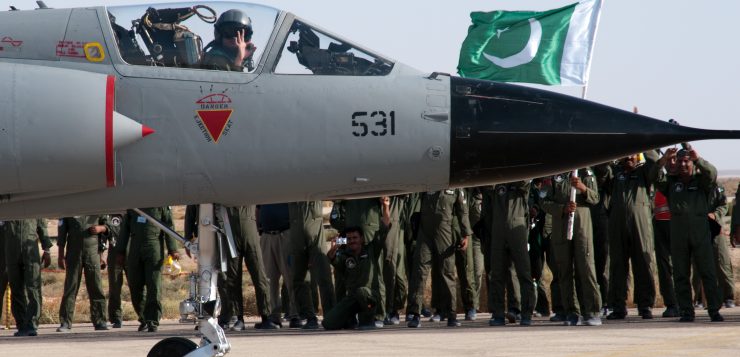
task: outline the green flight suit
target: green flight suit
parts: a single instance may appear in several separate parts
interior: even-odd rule
[[[494,193],[492,204],[492,218],[491,257],[491,289],[493,305],[491,308],[493,317],[503,319],[506,313],[504,301],[507,271],[513,263],[520,287],[521,297],[521,317],[531,319],[536,297],[532,278],[530,261],[527,248],[529,231],[529,209],[528,205],[530,184],[527,180],[493,186]]]
[[[599,188],[599,203],[591,208],[593,226],[594,252],[594,257],[597,280],[599,285],[602,304],[602,309],[607,309],[609,285],[609,212],[610,197],[608,192],[604,188],[606,183],[599,179],[599,175],[597,173],[597,184]],[[594,171],[597,171],[595,167]]]
[[[648,177],[649,171],[656,165],[657,153],[651,150],[645,153],[646,162],[629,172],[619,168],[608,166],[605,171],[605,190],[610,194],[609,239],[609,253],[610,267],[609,288],[614,291],[608,295],[614,300],[607,302],[616,314],[626,314],[627,284],[628,270],[631,262],[634,279],[635,302],[640,310],[650,309],[654,306],[656,295],[654,273],[654,242],[652,218],[652,183]]]
[[[38,320],[40,316],[42,305],[41,280],[41,258],[38,246],[39,239],[43,249],[48,250],[52,245],[47,232],[45,219],[26,219],[28,220],[4,221],[0,227],[0,234],[5,242],[5,255],[6,269],[12,297],[11,308],[18,331],[35,331],[38,327]]]
[[[322,201],[289,202],[290,237],[288,266],[292,274],[294,294],[298,313],[303,318],[315,318],[317,313],[311,293],[310,279],[308,273],[310,268],[310,277],[316,281],[320,291],[321,307],[325,313],[333,308],[335,304],[335,293],[330,264],[326,255],[327,247],[324,241],[322,207]]]
[[[461,230],[464,237],[469,237],[473,234],[469,223],[467,202],[463,191],[458,189],[449,189],[441,191],[427,193],[422,196],[418,234],[412,267],[413,271],[409,289],[407,312],[419,316],[423,299],[423,290],[433,262],[437,263],[441,271],[441,290],[439,294],[440,316],[446,316],[450,319],[456,319],[456,290],[457,281],[455,271],[455,252],[458,248],[460,242],[455,240],[452,228],[452,219],[455,215],[460,223]]]
[[[117,255],[125,254],[128,248],[126,259],[126,275],[129,286],[132,304],[140,322],[149,326],[158,326],[162,314],[161,295],[161,270],[166,254],[176,252],[178,248],[176,241],[164,233],[156,226],[148,222],[147,218],[132,210],[128,210],[121,225],[119,240],[116,245]],[[172,228],[172,215],[169,207],[142,208],[142,211],[166,225]]]
[[[410,282],[412,273],[411,268],[419,225],[421,197],[422,193],[410,193],[405,205],[403,222],[404,226],[404,242],[406,249],[406,269],[407,283]]]
[[[332,211],[338,213],[338,217],[331,219],[332,226],[336,229],[341,232],[348,227],[359,227],[362,229],[365,243],[368,243],[378,238],[381,222],[381,205],[378,198],[365,198],[367,199],[345,200],[334,202],[336,209]],[[379,270],[374,272],[378,274],[375,278],[376,280],[375,288],[377,289],[380,299],[376,308],[376,319],[382,322],[386,314],[385,304],[386,300],[386,291],[383,276],[384,267],[387,254],[384,246],[383,250],[378,257]],[[335,269],[335,275],[338,281],[344,281],[336,273]],[[336,301],[340,300],[339,296],[343,292],[337,291],[338,296]]]
[[[380,227],[375,238],[364,244],[359,254],[355,256],[346,247],[340,247],[331,263],[339,273],[340,277],[344,280],[346,291],[343,298],[330,310],[326,312],[322,324],[326,330],[334,330],[354,327],[356,315],[360,326],[373,326],[378,314],[376,310],[381,302],[381,297],[377,288],[377,276],[381,275],[380,268],[378,261],[382,258],[386,237],[388,233],[388,228]]]
[[[455,264],[463,308],[465,312],[475,308],[475,300],[473,283],[472,268],[468,266],[474,264],[474,262],[468,260],[468,253],[473,252],[473,236],[471,234],[468,247],[465,251],[457,250],[455,252]],[[457,218],[453,217],[452,223],[454,239],[456,241],[462,240],[462,235]],[[443,287],[438,285],[438,290]],[[433,298],[433,301],[438,300]],[[435,292],[433,289],[433,295]]]
[[[532,278],[535,284],[536,298],[535,311],[541,315],[546,317],[550,315],[550,308],[549,301],[542,277],[546,260],[546,252],[549,245],[549,234],[546,238],[543,232],[546,221],[546,214],[541,208],[541,201],[546,197],[547,193],[546,189],[539,188],[533,183],[530,188],[528,203],[530,210],[530,215],[535,213],[535,217],[529,216],[529,238],[528,236],[530,262]]]
[[[105,236],[108,240],[108,252],[106,260],[107,264],[108,282],[108,287],[109,291],[108,298],[108,318],[114,324],[123,322],[123,317],[121,293],[124,281],[125,269],[125,264],[119,265],[116,258],[116,249],[119,238],[123,216],[119,214],[112,214],[109,219],[108,226],[110,233]]]
[[[656,187],[665,195],[668,200],[672,217],[670,234],[674,284],[679,307],[679,311],[682,316],[694,316],[690,281],[691,259],[695,259],[700,277],[704,283],[704,290],[707,300],[708,311],[711,316],[720,310],[721,297],[718,289],[710,230],[707,215],[710,211],[709,199],[715,186],[717,174],[716,167],[700,157],[694,164],[699,171],[694,173],[686,183],[679,176],[667,175],[660,175],[660,169],[657,164],[650,172],[650,178],[654,179]]]
[[[236,51],[219,45],[214,41],[208,45],[201,61],[201,67],[205,69],[215,70],[230,71],[243,72],[247,61],[241,65],[235,65]]]
[[[562,316],[566,315],[565,309],[562,302],[562,295],[560,287],[559,271],[555,260],[554,245],[552,242],[553,224],[553,216],[545,211],[543,228],[542,229],[542,240],[545,252],[545,261],[552,275],[552,279],[549,286],[552,312],[557,315]],[[551,179],[544,181],[543,186],[541,190],[544,191],[544,197],[541,197],[540,203],[543,203],[548,194],[553,189]],[[543,212],[545,210],[540,207]]]
[[[469,286],[468,289],[461,281],[462,291],[470,290],[469,304],[465,302],[465,295],[462,296],[464,305],[469,306],[465,309],[473,309],[477,311],[480,309],[480,291],[483,285],[483,279],[485,271],[484,257],[482,251],[482,245],[481,238],[474,228],[468,248],[463,252],[457,252],[456,255],[465,254],[465,269]],[[482,205],[483,195],[480,188],[471,188],[465,190],[468,200],[469,221],[471,228],[479,224],[483,224],[482,217]],[[459,223],[455,232],[460,236]]]
[[[108,216],[88,216],[65,217],[59,220],[57,243],[61,255],[63,254],[66,268],[63,296],[60,305],[59,316],[61,324],[71,327],[74,319],[75,306],[81,278],[84,272],[87,294],[90,300],[90,318],[94,326],[102,326],[106,324],[106,301],[102,284],[99,246],[99,235],[88,233],[88,228],[98,225],[108,226]]]
[[[396,313],[403,308],[407,297],[407,285],[405,268],[404,263],[405,259],[404,230],[401,223],[403,211],[406,206],[407,195],[390,196],[390,212],[391,226],[384,241],[384,247],[383,278],[386,291],[385,309],[388,315]]]
[[[734,277],[730,252],[730,243],[727,236],[722,233],[721,228],[724,217],[727,215],[728,211],[727,199],[723,187],[718,185],[712,192],[710,199],[710,205],[711,211],[715,216],[715,220],[719,226],[720,230],[712,239],[713,251],[715,259],[719,291],[722,298],[720,303],[730,300],[734,302]],[[696,264],[694,264],[692,279],[695,294],[694,301],[702,301],[702,282],[697,271]]]
[[[723,302],[730,300],[734,301],[734,276],[730,249],[731,245],[728,236],[721,233],[714,237],[713,245],[717,266],[718,284]],[[729,209],[723,186],[718,186],[715,191],[717,198],[717,207],[714,212],[718,222],[722,227],[722,223],[727,215]]]
[[[545,211],[553,216],[551,242],[559,278],[559,285],[564,312],[571,318],[582,314],[586,318],[599,316],[601,304],[599,288],[596,278],[593,248],[593,233],[590,207],[599,203],[599,198],[596,181],[592,171],[587,168],[578,170],[578,176],[587,188],[586,192],[576,194],[576,207],[572,241],[567,240],[566,233],[567,229],[568,215],[564,210],[566,205],[570,200],[571,187],[570,180],[571,172],[552,176],[552,190],[544,200],[542,206]],[[578,280],[581,292],[579,301],[576,295],[576,279]]]
[[[222,312],[218,319],[221,324],[227,323],[234,315],[239,320],[243,320],[244,314],[244,302],[242,282],[243,268],[244,262],[250,275],[255,291],[257,311],[262,318],[268,318],[271,314],[271,300],[268,281],[262,260],[262,255],[256,219],[256,205],[234,207],[226,207],[232,232],[236,247],[237,257],[233,258],[227,257],[227,272],[219,274],[218,286],[222,304]]]
[[[674,285],[673,282],[673,271],[670,252],[670,213],[667,200],[660,192],[656,192],[653,211],[653,227],[656,264],[660,293],[666,308],[677,311],[677,305]]]
[[[493,295],[491,289],[491,248],[493,220],[493,201],[495,197],[495,192],[491,186],[481,188],[482,194],[480,231],[481,249],[483,259],[484,269],[486,273],[485,285],[487,290],[487,301],[488,311],[492,313],[493,301]],[[517,315],[521,310],[521,292],[518,279],[513,262],[511,262],[506,276],[507,310]]]

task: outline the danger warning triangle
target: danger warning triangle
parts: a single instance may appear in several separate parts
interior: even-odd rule
[[[204,125],[213,140],[217,143],[227,124],[232,113],[232,109],[225,109],[223,110],[198,110],[197,113]]]

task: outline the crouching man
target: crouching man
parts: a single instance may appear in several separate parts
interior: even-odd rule
[[[382,276],[379,270],[378,261],[390,224],[390,197],[380,197],[382,208],[382,220],[379,234],[377,238],[365,244],[362,228],[358,227],[349,227],[344,230],[347,244],[338,244],[334,241],[327,255],[333,265],[338,272],[337,277],[343,279],[346,290],[346,296],[326,313],[322,325],[327,330],[350,329],[359,326],[360,329],[369,329],[376,328],[375,321],[376,306],[380,301],[378,290],[379,280]]]

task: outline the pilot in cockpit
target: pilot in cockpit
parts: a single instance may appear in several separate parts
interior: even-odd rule
[[[250,41],[253,33],[251,19],[242,11],[235,9],[231,9],[221,14],[214,26],[214,40],[206,46],[204,56],[202,60],[202,67],[206,69],[211,69],[231,71],[242,71],[246,68],[251,71],[254,67],[252,57],[257,47]]]

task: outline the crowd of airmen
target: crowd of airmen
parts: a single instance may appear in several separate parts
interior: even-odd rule
[[[740,212],[733,210],[729,242],[721,227],[729,207],[723,190],[717,183],[717,170],[689,147],[680,150],[652,151],[554,176],[488,186],[334,202],[329,223],[340,235],[327,240],[320,201],[226,208],[238,255],[229,259],[227,271],[219,275],[219,294],[223,307],[218,323],[226,329],[244,330],[244,296],[242,290],[242,268],[245,263],[254,286],[260,321],[253,327],[261,329],[293,328],[314,329],[370,329],[399,324],[402,310],[408,327],[420,327],[422,315],[451,327],[460,326],[456,313],[461,307],[466,320],[475,320],[480,309],[481,290],[486,292],[491,327],[509,324],[531,325],[533,317],[548,317],[554,324],[600,326],[603,320],[626,319],[629,280],[633,283],[634,302],[642,319],[652,319],[656,300],[655,275],[665,307],[662,317],[674,317],[685,323],[694,321],[695,309],[705,305],[711,321],[722,321],[721,307],[734,307],[734,282],[728,249],[740,235]],[[77,294],[83,273],[90,302],[90,319],[96,330],[122,327],[121,292],[125,275],[141,331],[156,332],[162,315],[161,272],[166,256],[179,260],[178,243],[134,210],[124,214],[69,217],[58,220],[58,265],[66,274],[57,332],[71,331]],[[43,219],[0,222],[0,297],[9,282],[18,336],[36,336],[41,307],[41,267],[50,267],[52,245]],[[197,237],[197,206],[186,207],[185,238]],[[172,227],[172,214],[168,207],[143,209],[148,216]],[[544,266],[552,272],[549,298],[543,282]],[[101,269],[108,269],[108,301],[101,284]],[[425,305],[424,291],[431,272],[431,304]],[[318,322],[319,304],[325,316]]]

